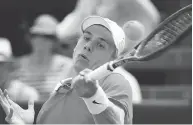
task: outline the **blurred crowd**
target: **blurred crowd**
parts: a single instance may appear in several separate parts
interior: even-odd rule
[[[38,102],[43,102],[47,99],[54,89],[57,83],[66,78],[69,77],[69,73],[72,66],[73,62],[71,58],[66,56],[65,51],[60,49],[62,48],[57,48],[58,45],[65,43],[70,44],[74,44],[77,40],[80,35],[80,26],[81,22],[86,16],[91,15],[97,15],[108,18],[117,22],[120,26],[124,26],[125,22],[132,20],[136,21],[142,25],[145,31],[143,34],[141,39],[136,41],[132,42],[127,36],[127,44],[129,44],[131,50],[157,26],[160,22],[160,15],[157,9],[154,5],[150,0],[83,0],[78,0],[75,9],[70,13],[59,23],[54,16],[48,14],[44,14],[40,15],[35,19],[33,24],[31,28],[26,32],[26,39],[30,44],[32,48],[32,53],[19,57],[14,57],[12,53],[12,48],[9,39],[5,38],[0,38],[0,87],[3,89],[7,89],[10,96],[13,100],[18,101],[27,101],[31,98]],[[133,103],[139,103],[142,101],[142,97],[140,87],[137,79],[130,73],[122,67],[116,70],[115,72],[118,72],[124,75],[131,85],[133,94]]]

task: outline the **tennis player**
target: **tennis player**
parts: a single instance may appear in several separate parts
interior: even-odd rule
[[[114,22],[106,18],[103,18],[99,16],[90,16],[85,19],[81,25],[82,35],[79,40],[74,50],[73,57],[73,68],[69,74],[69,78],[62,81],[56,86],[55,90],[47,101],[45,102],[38,115],[36,123],[39,124],[132,124],[132,94],[130,86],[128,81],[122,75],[117,73],[113,73],[108,76],[96,81],[93,80],[87,76],[87,72],[88,73],[107,62],[115,59],[123,50],[125,43],[125,35],[121,27],[120,27]],[[34,105],[33,101],[29,101],[28,108],[27,110],[22,109],[21,107],[10,99],[9,98],[6,91],[2,92],[1,90],[0,102],[7,116],[6,119],[7,122],[13,124],[30,124],[34,122]]]

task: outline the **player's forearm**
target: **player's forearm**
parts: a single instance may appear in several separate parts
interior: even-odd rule
[[[124,111],[112,103],[110,101],[110,105],[106,108],[107,109],[99,114],[97,114],[93,115],[94,120],[96,124],[124,124]]]

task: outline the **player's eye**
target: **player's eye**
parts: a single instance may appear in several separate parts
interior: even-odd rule
[[[103,44],[99,43],[96,45],[100,48],[104,49],[105,47]]]
[[[90,39],[90,37],[86,36],[83,37],[85,41],[89,41]]]

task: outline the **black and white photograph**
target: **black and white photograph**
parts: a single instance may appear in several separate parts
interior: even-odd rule
[[[99,124],[115,124],[119,125],[144,124],[192,124],[192,0],[38,0],[0,0],[0,124],[15,124],[19,125],[36,124],[86,124],[90,125]]]

